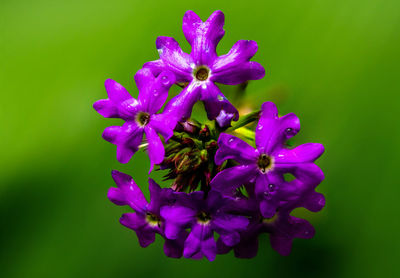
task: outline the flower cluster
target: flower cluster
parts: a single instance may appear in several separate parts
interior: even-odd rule
[[[261,233],[268,233],[272,248],[282,255],[289,255],[294,238],[312,238],[315,229],[305,220],[290,215],[295,208],[302,207],[314,212],[321,210],[325,204],[324,196],[314,190],[324,178],[322,171],[314,162],[324,151],[322,144],[310,143],[291,148],[286,142],[300,131],[300,121],[294,113],[280,116],[274,102],[264,102],[259,110],[240,117],[237,109],[222,93],[216,84],[237,85],[263,78],[265,74],[264,68],[258,63],[250,60],[257,52],[257,42],[245,40],[237,41],[227,54],[218,57],[216,50],[217,45],[224,35],[224,14],[217,10],[204,23],[193,11],[187,11],[183,19],[183,32],[192,49],[190,54],[184,53],[174,39],[169,37],[157,37],[156,44],[160,59],[146,63],[134,76],[139,93],[137,99],[133,98],[124,87],[112,80],[106,80],[105,85],[108,97],[94,103],[94,109],[104,117],[123,119],[124,125],[107,127],[103,133],[103,139],[116,145],[117,161],[126,164],[141,147],[146,147],[150,161],[150,173],[154,169],[166,171],[165,180],[173,180],[169,188],[161,188],[154,180],[149,179],[150,203],[130,175],[112,170],[112,176],[117,187],[109,188],[108,197],[115,205],[130,207],[134,212],[123,214],[120,220],[121,224],[135,231],[141,246],[145,247],[154,242],[156,233],[165,239],[164,251],[167,256],[214,260],[217,254],[224,254],[233,249],[235,256],[241,258],[252,258],[258,253],[258,238]],[[197,101],[203,102],[209,121],[202,123],[191,118],[192,108]],[[183,88],[181,92],[167,102],[169,90],[175,84]],[[258,121],[253,132],[251,124]]]

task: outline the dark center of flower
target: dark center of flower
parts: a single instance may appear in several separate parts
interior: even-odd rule
[[[198,222],[202,224],[206,224],[211,220],[211,216],[207,213],[203,211],[202,211],[197,214],[197,218]]]
[[[136,121],[140,126],[144,126],[148,124],[150,119],[150,115],[148,113],[144,112],[139,112],[136,117]]]
[[[261,222],[264,224],[270,224],[274,223],[277,219],[278,218],[278,214],[276,212],[275,215],[273,217],[269,218],[261,218]]]
[[[258,159],[257,164],[261,172],[264,173],[272,167],[272,164],[271,157],[265,154],[261,154]]]
[[[150,224],[148,225],[155,226],[160,226],[160,218],[156,215],[149,212],[147,212],[146,215],[146,221]]]
[[[208,79],[209,75],[209,69],[205,67],[199,67],[195,72],[195,76],[197,80],[202,81],[204,81]]]

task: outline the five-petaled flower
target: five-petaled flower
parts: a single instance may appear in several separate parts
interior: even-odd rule
[[[226,169],[217,174],[211,183],[212,188],[228,196],[233,195],[236,188],[242,185],[255,182],[255,196],[259,203],[262,216],[268,218],[272,218],[281,202],[289,201],[307,191],[310,187],[314,188],[325,178],[319,167],[313,163],[324,151],[323,145],[316,143],[309,143],[301,145],[293,149],[289,149],[284,145],[288,139],[297,134],[300,129],[300,122],[296,115],[292,113],[279,117],[276,106],[271,102],[265,102],[262,106],[260,118],[255,133],[255,141],[257,148],[254,148],[247,143],[236,137],[225,133],[221,134],[218,141],[219,148],[215,157],[215,162],[219,164],[228,159],[236,160],[240,165]],[[292,181],[285,181],[284,174],[291,173],[296,179]]]
[[[229,115],[230,119],[238,120],[238,112],[234,106],[227,100],[215,83],[215,82],[228,85],[237,85],[245,82],[249,80],[258,80],[265,76],[265,69],[257,62],[249,61],[256,53],[258,48],[256,41],[245,40],[241,40],[235,43],[229,53],[218,57],[216,51],[217,45],[224,35],[225,31],[223,30],[224,20],[224,14],[220,11],[216,11],[204,22],[192,11],[187,11],[184,16],[183,21],[183,32],[192,49],[190,54],[184,53],[176,40],[170,37],[158,37],[156,41],[156,46],[160,56],[159,60],[148,62],[144,64],[144,68],[150,68],[156,76],[164,70],[170,70],[175,74],[177,83],[189,83],[181,94],[174,98],[170,103],[171,107],[176,101],[180,104],[185,104],[181,108],[183,112],[181,116],[184,118],[189,116],[194,103],[199,100],[203,101],[209,119],[216,119],[220,114]]]
[[[218,192],[210,191],[206,199],[204,199],[204,193],[200,191],[196,191],[184,196],[172,206],[163,206],[161,209],[161,215],[165,220],[165,236],[173,240],[179,238],[179,234],[187,228],[191,229],[190,233],[185,242],[183,255],[187,258],[196,258],[204,256],[211,261],[215,259],[217,250],[216,243],[214,239],[214,230],[220,235],[220,239],[228,246],[233,246],[239,243],[240,239],[239,231],[243,231],[248,226],[248,219],[244,216],[229,214],[226,210],[229,206],[230,199],[222,197]]]
[[[120,219],[120,223],[136,232],[139,242],[142,247],[146,247],[150,244],[154,242],[156,233],[164,237],[164,225],[163,220],[160,215],[160,210],[161,206],[169,204],[176,198],[172,189],[160,188],[160,186],[151,179],[149,179],[150,202],[148,203],[142,192],[131,177],[128,175],[117,171],[113,171],[112,176],[118,188],[113,187],[108,190],[108,198],[115,204],[121,206],[129,206],[136,212],[132,213],[124,213]],[[183,243],[188,235],[185,231],[181,231],[178,238],[172,240],[165,237],[164,251],[167,256],[177,258],[182,257]]]
[[[117,146],[117,160],[122,163],[127,163],[138,149],[142,141],[144,132],[148,143],[148,152],[151,164],[150,169],[150,173],[154,165],[162,162],[164,158],[164,149],[163,144],[157,133],[161,134],[166,141],[173,135],[173,130],[176,124],[176,119],[167,113],[156,114],[158,110],[162,107],[168,96],[168,91],[175,81],[174,75],[170,72],[165,71],[161,73],[155,78],[149,69],[140,69],[134,77],[139,91],[138,99],[133,98],[123,86],[111,79],[106,80],[105,85],[109,98],[100,100],[94,103],[93,108],[103,116],[109,118],[121,118],[126,122],[121,126],[111,126],[106,128],[103,133],[103,138]]]

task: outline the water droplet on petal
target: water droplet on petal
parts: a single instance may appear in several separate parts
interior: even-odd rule
[[[169,80],[168,76],[164,75],[164,77],[163,75],[161,81],[163,85],[168,86],[170,83],[170,78]]]
[[[262,124],[261,126],[260,124],[257,128],[258,130],[262,130],[263,128]]]
[[[234,140],[234,138],[230,138],[228,141],[228,143],[232,143]]]
[[[270,184],[269,183],[268,188],[271,192],[275,190],[275,185],[274,184]]]
[[[286,128],[285,132],[288,133],[290,133],[294,130],[291,128]]]

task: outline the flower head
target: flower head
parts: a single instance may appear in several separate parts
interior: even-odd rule
[[[157,37],[156,46],[160,56],[159,60],[149,62],[144,65],[145,68],[150,68],[155,75],[157,75],[164,70],[170,70],[175,74],[177,82],[188,83],[186,90],[171,101],[171,105],[176,102],[185,105],[181,108],[186,111],[183,116],[189,116],[194,103],[199,100],[203,101],[209,119],[216,119],[217,117],[227,119],[225,115],[229,115],[230,119],[238,120],[238,112],[234,106],[227,100],[215,83],[215,82],[229,85],[237,85],[250,80],[257,80],[262,78],[265,74],[265,70],[259,63],[250,61],[257,51],[257,42],[246,40],[239,40],[226,55],[217,56],[216,49],[217,45],[224,35],[225,31],[223,30],[224,20],[224,14],[220,11],[216,11],[204,22],[192,11],[187,11],[184,16],[183,21],[183,32],[192,49],[190,54],[184,53],[176,40],[170,37]]]
[[[161,209],[161,215],[165,220],[165,236],[170,239],[177,239],[180,233],[190,227],[190,233],[185,242],[183,255],[187,258],[195,258],[204,256],[211,261],[215,259],[217,250],[216,243],[214,239],[214,231],[218,233],[222,241],[228,246],[233,246],[240,241],[239,231],[246,229],[248,222],[247,217],[230,214],[225,211],[225,208],[229,207],[230,200],[221,196],[218,192],[210,191],[206,199],[204,199],[204,193],[200,191],[196,191],[189,194],[183,199],[171,206],[163,206]]]
[[[221,134],[218,141],[219,148],[215,157],[215,162],[219,164],[228,159],[236,160],[240,165],[223,170],[212,180],[211,185],[213,189],[222,192],[226,195],[232,195],[236,188],[246,183],[255,183],[254,194],[259,203],[262,216],[271,219],[275,214],[276,208],[284,203],[296,201],[304,192],[311,192],[324,178],[323,174],[319,167],[313,163],[324,151],[323,145],[315,143],[309,143],[301,145],[293,149],[289,149],[285,146],[285,142],[300,130],[300,122],[294,113],[279,117],[275,104],[266,101],[262,106],[260,119],[257,126],[255,135],[256,149],[237,137],[227,134]],[[286,173],[292,174],[296,179],[291,181],[286,181],[284,177]]]
[[[150,172],[154,165],[161,163],[164,157],[164,148],[162,142],[157,133],[162,135],[166,141],[173,135],[173,130],[176,124],[175,118],[167,113],[160,114],[156,114],[167,99],[169,88],[175,83],[175,78],[172,73],[165,71],[161,72],[158,77],[154,77],[149,69],[143,69],[138,71],[135,77],[136,84],[139,90],[139,95],[137,99],[133,98],[123,86],[110,79],[106,80],[105,85],[109,98],[96,101],[93,106],[95,110],[105,117],[110,118],[121,118],[126,122],[121,126],[111,126],[106,128],[103,133],[103,138],[117,146],[117,160],[122,163],[127,163],[138,149],[145,133],[148,143],[148,151],[151,164]]]
[[[239,119],[238,111],[221,92],[216,83],[228,85],[240,85],[237,95],[247,86],[249,80],[261,79],[265,74],[264,68],[256,62],[250,61],[257,51],[257,42],[240,39],[227,54],[218,56],[216,50],[218,44],[224,35],[224,14],[217,10],[204,22],[193,11],[187,11],[183,19],[183,32],[191,47],[191,54],[184,53],[174,39],[169,37],[157,37],[156,44],[160,59],[146,63],[134,76],[139,92],[137,99],[133,98],[124,87],[110,79],[105,82],[108,98],[97,101],[93,106],[103,117],[123,119],[123,126],[108,126],[103,133],[103,138],[117,146],[117,160],[126,164],[141,146],[147,146],[150,163],[150,173],[156,163],[160,170],[167,170],[164,180],[173,180],[169,188],[162,188],[149,178],[149,203],[131,176],[113,170],[112,176],[117,186],[109,189],[108,198],[116,205],[130,207],[133,211],[122,215],[120,223],[136,232],[140,246],[146,247],[155,241],[156,233],[165,239],[164,252],[168,257],[201,259],[205,257],[212,262],[218,254],[226,253],[233,249],[237,257],[250,258],[257,254],[259,234],[269,233],[272,247],[282,255],[289,255],[293,238],[311,238],[314,234],[314,229],[307,221],[291,216],[293,210],[301,206],[315,213],[325,206],[325,197],[314,190],[324,178],[322,171],[313,163],[324,151],[322,144],[308,143],[289,149],[287,141],[301,130],[299,120],[294,113],[279,117],[276,106],[270,102],[263,103],[261,110],[252,112]],[[198,101],[203,102],[208,118],[213,121],[201,122],[190,118],[194,104]],[[166,104],[162,113],[158,113],[166,101],[169,89],[175,83],[184,89]],[[258,124],[254,133],[245,126],[257,120]],[[233,131],[244,137],[244,141],[228,133]],[[141,144],[144,134],[148,144]]]

